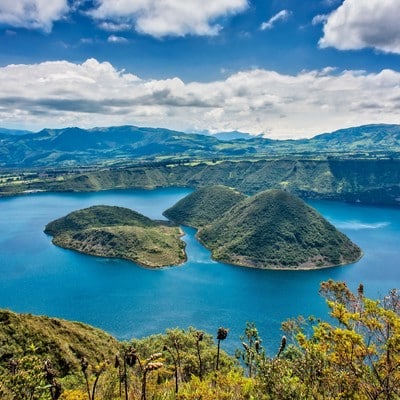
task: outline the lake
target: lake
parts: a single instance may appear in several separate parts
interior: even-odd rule
[[[132,262],[88,256],[53,246],[50,237],[43,233],[44,225],[75,210],[97,204],[117,205],[130,208],[156,219],[162,219],[162,212],[191,191],[187,189],[167,189],[150,191],[138,190],[110,191],[94,193],[42,193],[0,199],[0,307],[15,311],[46,315],[85,322],[103,329],[120,339],[125,339],[163,332],[166,328],[194,326],[214,334],[221,325],[230,329],[229,335],[223,346],[231,351],[240,344],[239,337],[243,332],[247,321],[255,322],[264,340],[265,347],[274,353],[281,339],[280,323],[290,317],[314,315],[326,319],[328,308],[318,294],[320,282],[330,278],[346,281],[352,290],[356,290],[360,282],[364,284],[366,296],[376,298],[384,296],[390,288],[400,288],[400,209],[376,208],[326,201],[310,201],[308,202],[363,249],[364,257],[357,263],[346,266],[313,271],[274,271],[250,269],[222,264],[211,260],[209,251],[196,242],[194,229],[184,228],[186,234],[183,239],[187,244],[188,261],[183,266],[154,270],[142,268]]]

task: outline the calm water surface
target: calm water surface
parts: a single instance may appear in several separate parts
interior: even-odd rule
[[[164,210],[189,193],[189,189],[161,189],[152,191],[132,190],[77,194],[40,194],[0,199],[0,308],[7,308],[19,312],[28,312],[82,321],[104,329],[120,339],[143,336],[164,331],[166,328],[195,326],[213,333],[222,325],[230,329],[229,339],[224,344],[231,350],[237,346],[247,320],[255,322],[264,339],[264,343],[272,352],[281,338],[280,322],[291,317],[311,314],[325,318],[327,309],[318,292],[320,282],[328,279],[345,280],[354,291],[362,281],[369,297],[380,297],[393,287],[400,288],[400,209],[374,208],[324,201],[308,202],[364,250],[364,257],[354,265],[315,271],[265,271],[232,266],[215,262],[210,259],[210,253],[195,240],[193,229],[185,228],[188,260],[183,266],[158,270],[144,269],[130,262],[88,256],[53,246],[50,238],[43,233],[44,226],[50,221],[74,210],[97,204],[117,205],[131,208],[153,218],[160,219]]]

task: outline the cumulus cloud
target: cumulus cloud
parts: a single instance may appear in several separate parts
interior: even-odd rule
[[[40,29],[47,32],[51,31],[53,23],[54,22],[60,19],[67,13],[69,9],[67,0],[3,0],[0,3],[0,23],[10,26],[32,29]]]
[[[281,21],[285,21],[290,17],[291,13],[291,11],[284,9],[279,12],[272,17],[267,21],[262,23],[260,27],[261,30],[268,30],[272,29],[277,22]]]
[[[238,130],[254,133],[265,133],[275,138],[304,137],[349,126],[371,123],[398,123],[398,110],[400,106],[400,72],[385,69],[378,73],[366,73],[362,71],[338,71],[331,68],[315,71],[304,71],[295,75],[286,75],[273,71],[258,69],[234,73],[223,79],[211,82],[184,82],[178,78],[158,80],[145,80],[135,75],[115,69],[110,63],[90,59],[80,65],[64,61],[52,62],[30,65],[11,65],[0,68],[0,119],[5,127],[25,124],[25,128],[36,129],[48,127],[116,125],[133,124],[144,126],[156,126],[187,131],[227,131]]]
[[[400,54],[400,26],[398,18],[399,14],[399,0],[345,0],[340,6],[328,16],[324,28],[324,36],[320,39],[319,44],[322,48],[329,47],[334,47],[340,50],[360,49],[369,47],[385,52]]]
[[[110,35],[107,39],[108,42],[111,43],[120,43],[124,44],[130,42],[125,37],[114,35]]]
[[[128,25],[133,24],[136,30],[141,33],[150,35],[159,38],[167,36],[203,35],[216,35],[220,31],[221,27],[218,23],[219,19],[228,15],[236,14],[246,9],[248,5],[246,0],[215,0],[211,1],[195,0],[188,1],[176,0],[121,0],[117,1],[113,0],[98,0],[96,6],[90,13],[92,17],[105,23],[109,26]]]

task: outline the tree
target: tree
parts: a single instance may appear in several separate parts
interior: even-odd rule
[[[322,393],[329,398],[369,399],[373,400],[384,399],[398,399],[400,395],[400,319],[400,297],[398,291],[393,290],[381,301],[370,300],[364,296],[364,288],[361,284],[356,294],[352,293],[344,282],[335,282],[331,280],[321,284],[320,293],[326,298],[331,317],[337,320],[336,324],[320,321],[313,325],[312,335],[307,335],[307,330],[298,324],[296,337],[300,352],[300,356],[292,363],[295,375],[300,379],[307,389],[307,395],[314,398],[321,398]]]

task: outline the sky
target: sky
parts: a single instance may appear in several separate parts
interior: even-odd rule
[[[50,0],[0,0],[0,128],[38,130],[45,128],[82,127],[129,125],[161,127],[188,132],[220,132],[237,130],[279,139],[308,137],[342,128],[374,123],[400,123],[400,0]]]

